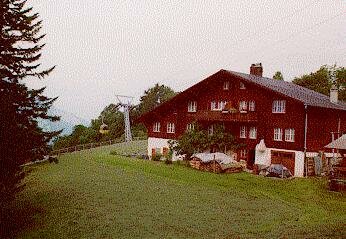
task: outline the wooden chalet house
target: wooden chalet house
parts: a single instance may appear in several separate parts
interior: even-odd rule
[[[306,154],[313,155],[325,148],[323,147],[332,141],[331,132],[346,132],[346,104],[337,100],[337,90],[333,88],[330,97],[288,82],[262,77],[263,68],[261,64],[252,64],[250,68],[250,74],[221,70],[196,84],[149,112],[141,116],[140,121],[144,123],[148,131],[148,153],[149,157],[156,153],[164,154],[168,152],[168,139],[176,139],[188,129],[194,128],[194,121],[212,133],[214,124],[223,124],[226,130],[230,132],[247,146],[235,152],[237,160],[246,160],[248,167],[252,167],[253,163],[260,164],[281,163],[291,170],[295,176],[304,176],[304,162]]]

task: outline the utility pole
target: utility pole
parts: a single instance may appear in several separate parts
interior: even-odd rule
[[[121,95],[116,95],[117,99],[119,103],[117,104],[122,107],[123,107],[124,111],[125,132],[125,141],[128,142],[132,141],[132,138],[130,121],[129,110],[130,112],[131,103],[134,97]],[[124,100],[121,100],[122,99]]]

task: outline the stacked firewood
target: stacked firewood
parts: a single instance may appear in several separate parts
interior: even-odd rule
[[[208,162],[204,162],[197,158],[192,158],[192,159],[190,162],[191,167],[202,171],[205,171],[217,173],[230,173],[241,172],[242,170],[242,166],[240,165],[232,165],[228,167],[227,165],[222,165],[218,162],[215,160],[210,161]]]

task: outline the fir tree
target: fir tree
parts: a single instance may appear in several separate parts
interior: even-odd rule
[[[275,74],[273,75],[273,79],[280,80],[284,80],[282,73],[279,71],[275,72]]]
[[[44,132],[38,125],[37,120],[40,118],[55,121],[60,118],[47,115],[47,111],[50,107],[56,98],[49,98],[43,95],[44,88],[38,89],[30,89],[24,84],[23,80],[29,78],[42,78],[48,75],[55,67],[44,70],[39,70],[39,61],[44,44],[40,43],[44,36],[40,34],[42,24],[37,13],[33,13],[32,8],[26,6],[26,0],[1,0],[0,5],[0,113],[0,228],[3,219],[5,204],[12,201],[17,192],[21,190],[23,186],[22,181],[25,175],[20,165],[30,161],[42,159],[47,152],[48,148],[48,142],[59,132]]]

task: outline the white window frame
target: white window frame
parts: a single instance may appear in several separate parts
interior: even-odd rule
[[[241,149],[240,152],[240,158],[246,158],[247,156],[247,149]]]
[[[286,100],[274,100],[272,106],[272,113],[285,113],[286,111]]]
[[[218,106],[220,110],[226,109],[225,108],[225,107],[227,103],[226,101],[219,101],[218,105],[219,104]]]
[[[211,111],[217,110],[216,109],[216,101],[211,101]]]
[[[257,127],[250,127],[249,132],[249,138],[252,139],[256,139],[257,137]]]
[[[246,138],[246,130],[247,132],[246,126],[241,126],[240,129],[240,136],[238,137],[242,138]]]
[[[223,88],[223,90],[229,90],[229,85],[230,87],[229,81],[224,81]]]
[[[247,112],[248,106],[247,107],[247,102],[245,101],[240,101],[239,104],[239,111],[242,112]]]
[[[285,129],[285,141],[288,142],[295,142],[295,130],[292,128],[288,128],[290,129]]]
[[[240,82],[240,89],[246,89],[245,84],[242,82]]]
[[[248,110],[254,112],[255,110],[255,101],[251,100],[253,101],[249,101],[248,104]]]
[[[160,132],[160,122],[155,122],[153,125],[153,132]]]
[[[193,131],[195,128],[195,123],[188,123],[186,129],[188,131]]]
[[[197,101],[189,101],[188,104],[188,112],[197,112]]]
[[[283,132],[282,128],[274,128],[274,141],[282,141]]]
[[[167,123],[167,133],[175,133],[175,124],[171,122]]]
[[[211,111],[220,111],[224,109],[227,102],[225,101],[211,101]]]

